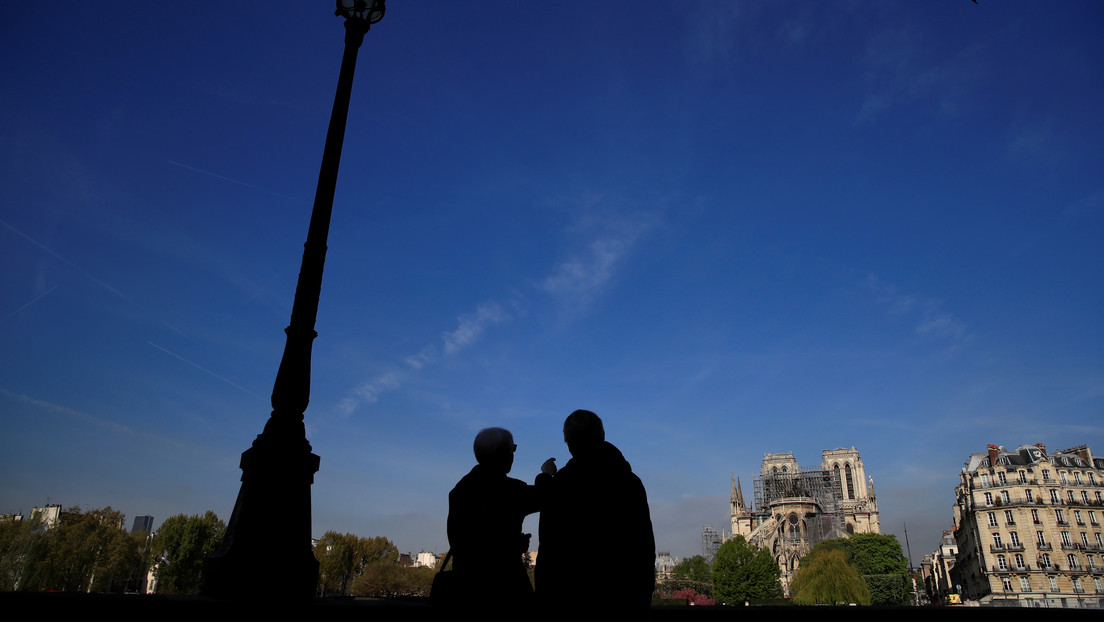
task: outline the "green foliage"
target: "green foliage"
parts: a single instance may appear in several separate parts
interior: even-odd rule
[[[327,531],[315,546],[314,553],[319,562],[319,585],[322,596],[347,595],[351,582],[366,571],[368,567],[375,565],[393,565],[397,562],[399,555],[397,548],[389,539],[383,537],[365,538],[348,533],[342,534],[332,531]]]
[[[878,606],[906,605],[911,603],[911,592],[907,569],[907,561],[895,536],[887,534],[876,534],[864,533],[853,535],[849,538],[843,538],[827,540],[818,543],[802,561],[802,567],[808,564],[818,555],[831,550],[842,550],[847,554],[847,563],[861,575],[869,591],[871,604]]]
[[[871,596],[864,580],[854,568],[848,564],[846,552],[838,547],[828,547],[818,551],[815,549],[804,559],[792,582],[793,602],[800,605],[829,604],[856,604],[867,605],[871,603]]]
[[[25,584],[25,578],[32,571],[36,564],[36,554],[40,554],[43,549],[41,544],[45,534],[45,524],[38,520],[24,520],[19,522],[5,522],[0,525],[0,591],[13,591],[21,589]]]
[[[84,512],[74,506],[60,513],[58,523],[49,529],[39,520],[7,524],[0,532],[0,587],[6,590],[47,590],[89,592],[122,592],[135,586],[134,575],[145,568],[142,557],[144,542],[123,530],[124,515],[108,507]]]
[[[198,593],[203,585],[206,560],[219,548],[226,529],[224,522],[212,511],[207,511],[203,516],[178,514],[164,521],[153,538],[153,551],[158,557],[158,564],[155,571],[159,593],[193,594]]]
[[[847,542],[848,562],[864,577],[871,595],[871,604],[878,606],[908,605],[911,601],[911,592],[907,568],[908,564],[901,547],[895,536],[887,534],[867,534],[854,534]]]
[[[423,567],[401,567],[394,563],[375,563],[367,566],[359,576],[354,580],[350,589],[352,594],[358,596],[381,598],[415,598],[428,597],[436,573],[433,568]]]
[[[713,597],[722,604],[733,605],[741,604],[745,601],[777,598],[783,596],[780,581],[781,570],[767,550],[754,547],[748,544],[742,536],[737,535],[723,544],[717,553],[712,572],[713,582]]]
[[[697,555],[686,559],[674,566],[671,572],[671,577],[676,580],[691,581],[702,583],[710,583],[712,579],[712,568],[704,556]]]

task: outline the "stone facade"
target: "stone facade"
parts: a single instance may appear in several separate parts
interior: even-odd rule
[[[1044,445],[1024,445],[1013,451],[989,444],[987,451],[972,454],[965,464],[956,490],[955,539],[960,550],[950,577],[964,598],[997,604],[1048,607],[1099,607],[1104,601],[1104,458],[1094,458],[1086,445],[1048,454]]]
[[[733,475],[730,495],[732,535],[742,535],[752,545],[770,550],[782,572],[781,580],[785,594],[790,595],[789,586],[803,556],[817,543],[825,539],[848,536],[854,533],[880,533],[877,504],[872,481],[867,475],[859,452],[854,447],[823,451],[820,469],[800,469],[792,452],[764,455],[759,477],[755,478],[755,508],[750,510],[745,502],[741,484]]]

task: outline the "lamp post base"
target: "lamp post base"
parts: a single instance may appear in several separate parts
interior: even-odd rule
[[[204,594],[213,597],[231,599],[276,599],[286,601],[307,601],[315,598],[319,566],[311,547],[311,509],[310,488],[320,460],[311,450],[302,422],[287,422],[274,416],[241,459],[242,483],[221,549],[209,559],[206,570]]]

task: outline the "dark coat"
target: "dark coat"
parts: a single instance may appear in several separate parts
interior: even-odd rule
[[[532,595],[532,588],[521,558],[528,548],[529,536],[522,534],[522,524],[525,516],[538,510],[536,489],[524,482],[477,465],[460,480],[449,494],[449,510],[447,530],[453,561],[453,570],[461,577],[467,593],[475,598],[503,603],[524,600]]]
[[[621,610],[647,609],[655,583],[654,565],[655,544],[645,488],[619,450],[608,441],[587,454],[574,457],[553,476],[539,475],[536,483],[544,500],[539,525],[540,544],[536,565],[536,594],[543,607],[574,610],[611,608]]]

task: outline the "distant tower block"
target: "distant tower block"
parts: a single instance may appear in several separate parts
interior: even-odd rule
[[[760,475],[754,479],[754,509],[749,509],[745,502],[739,480],[733,478],[730,496],[732,534],[743,536],[752,545],[770,550],[782,571],[781,581],[785,592],[790,595],[790,584],[802,557],[817,543],[826,539],[849,536],[855,533],[880,533],[877,504],[872,481],[867,477],[859,452],[854,447],[823,450],[820,468],[799,467],[792,452],[764,454]]]

